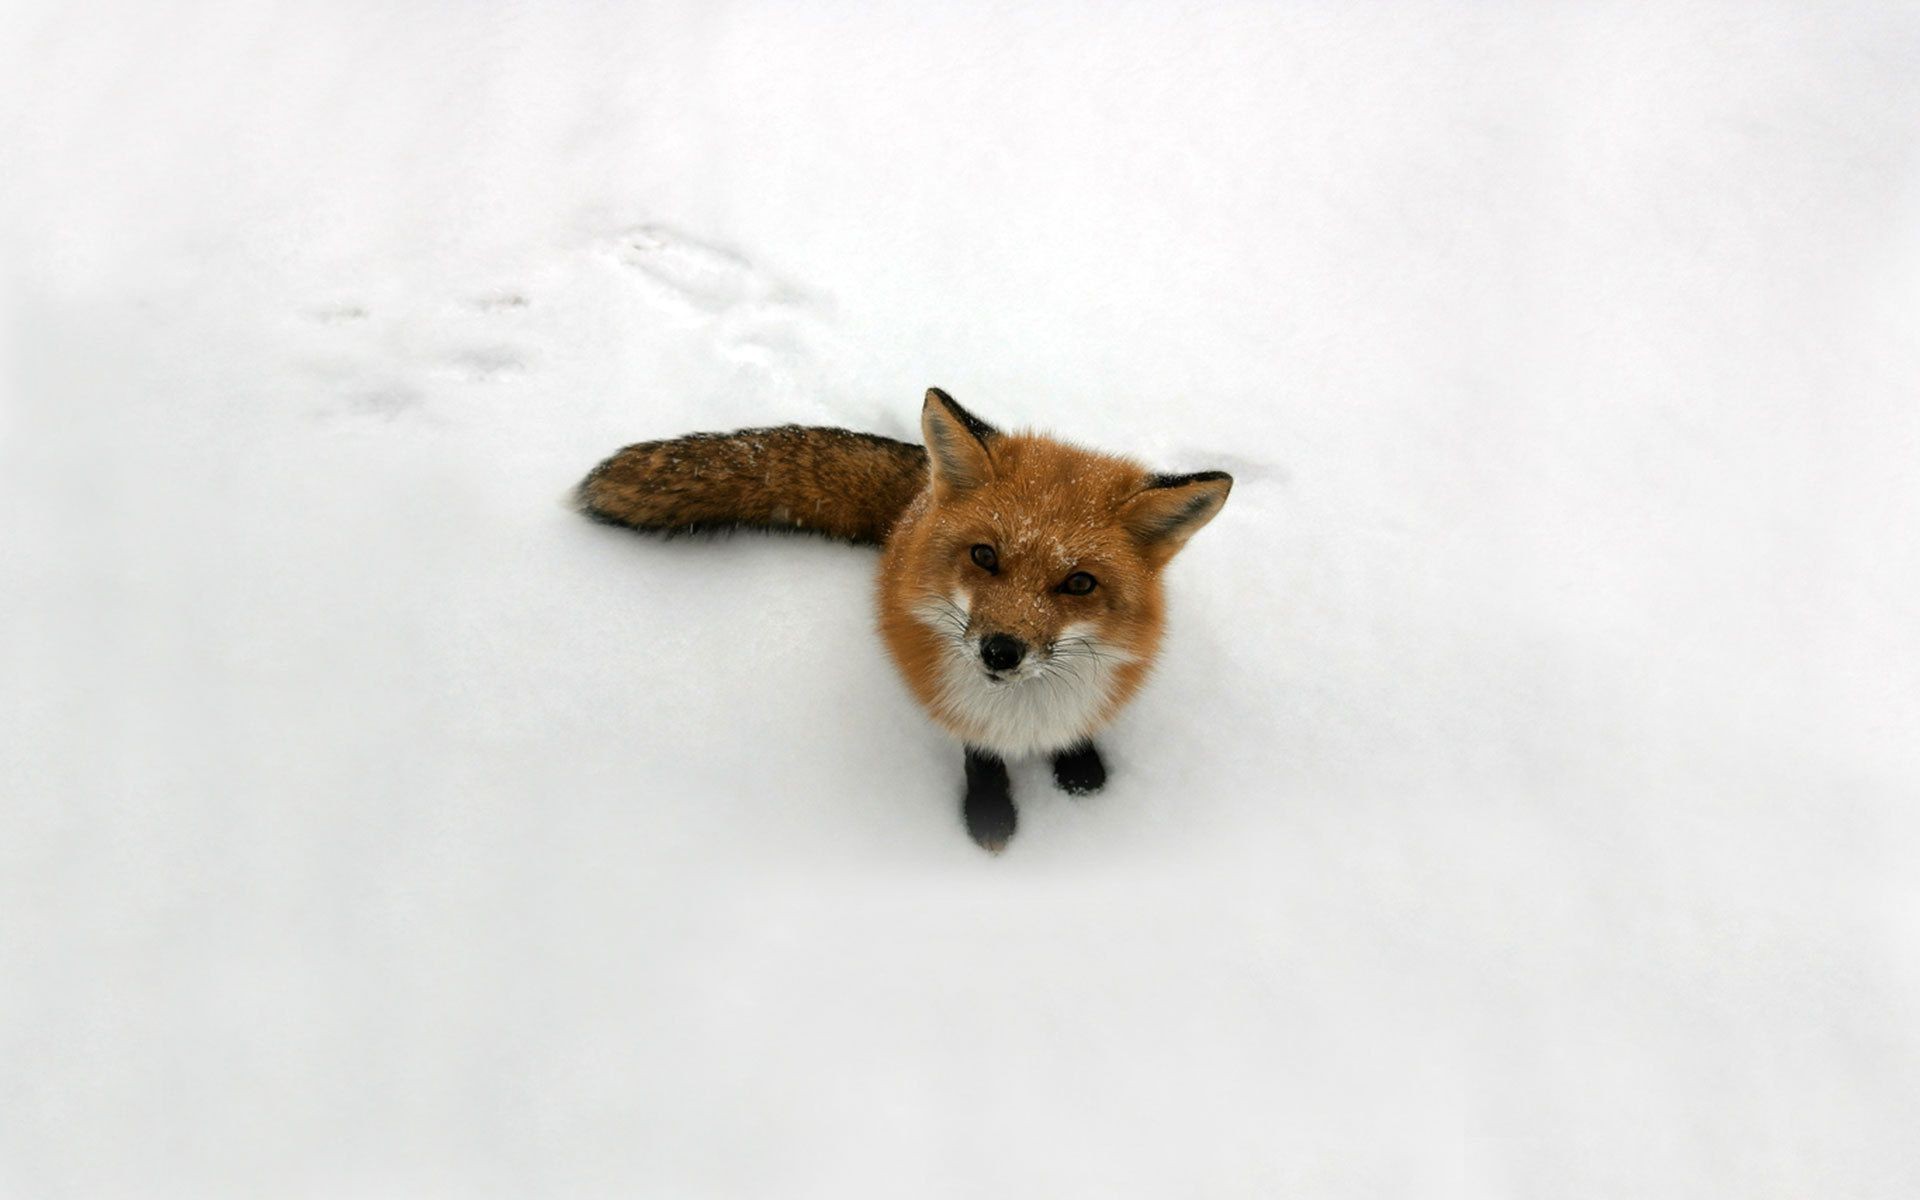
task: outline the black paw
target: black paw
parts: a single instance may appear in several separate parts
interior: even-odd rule
[[[1005,794],[994,795],[969,793],[965,803],[965,816],[969,833],[976,843],[990,852],[997,853],[1003,850],[1015,831],[1017,820],[1017,812],[1010,797]]]
[[[1054,778],[1058,788],[1075,795],[1084,795],[1099,791],[1106,781],[1106,769],[1092,742],[1086,742],[1054,755],[1052,762]]]
[[[1003,849],[1014,833],[1017,815],[1010,793],[1010,782],[1004,762],[996,756],[968,747],[966,751],[966,771],[967,789],[964,802],[964,814],[969,833],[978,845],[996,854]]]

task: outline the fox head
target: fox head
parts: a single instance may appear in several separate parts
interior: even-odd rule
[[[882,579],[884,630],[906,676],[936,717],[965,739],[1009,755],[1057,749],[1089,736],[1141,683],[1158,645],[1164,616],[1160,573],[1190,537],[1219,513],[1233,482],[1225,472],[1157,475],[1138,463],[1029,433],[1002,433],[932,388],[923,406],[922,427],[929,460],[928,490],[891,539]]]

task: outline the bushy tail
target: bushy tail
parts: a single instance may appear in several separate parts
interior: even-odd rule
[[[927,455],[922,447],[878,436],[831,428],[788,425],[726,433],[702,433],[627,446],[592,470],[576,489],[580,509],[595,520],[667,535],[746,528],[809,532],[860,544],[881,545],[898,517],[927,482]]]

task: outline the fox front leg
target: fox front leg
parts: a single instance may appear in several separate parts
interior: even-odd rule
[[[1098,791],[1105,784],[1106,772],[1103,761],[1090,739],[1056,753],[1052,758],[1052,768],[1056,786],[1072,795],[1084,795]]]
[[[983,849],[996,853],[1002,850],[1015,831],[1017,815],[1010,793],[1010,781],[1004,760],[989,752],[968,745],[965,752],[966,790],[964,801],[964,814],[969,834]]]

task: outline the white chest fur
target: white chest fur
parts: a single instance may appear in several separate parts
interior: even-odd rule
[[[968,743],[1006,758],[1019,758],[1066,749],[1090,737],[1105,721],[1116,686],[1115,671],[1131,657],[1102,643],[1086,627],[1068,627],[1049,647],[1040,647],[1009,677],[997,680],[986,674],[977,647],[954,619],[957,603],[931,605],[921,617],[940,639],[941,655],[935,709],[944,722]]]

